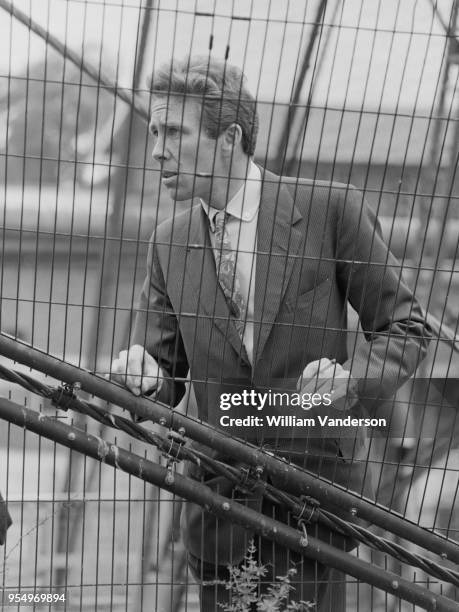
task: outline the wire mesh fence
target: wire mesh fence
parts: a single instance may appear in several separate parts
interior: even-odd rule
[[[1,52],[0,56],[1,290],[1,353],[0,488],[12,519],[0,566],[4,609],[34,603],[7,599],[7,595],[65,594],[65,601],[35,601],[37,609],[59,606],[63,609],[190,611],[199,610],[199,586],[189,567],[180,527],[182,494],[134,471],[124,474],[110,448],[126,449],[179,478],[186,460],[227,478],[251,478],[249,444],[285,458],[282,464],[305,468],[340,491],[353,491],[359,518],[361,501],[387,512],[381,524],[371,514],[369,531],[415,554],[420,551],[454,573],[454,543],[459,540],[457,502],[459,462],[457,408],[459,404],[458,259],[458,4],[455,0],[327,1],[103,0],[0,0]],[[175,100],[169,88],[158,95],[158,68],[172,59],[192,55],[219,60],[226,75],[234,64],[244,71],[260,122],[254,158],[261,175],[249,175],[242,191],[261,204],[253,216],[258,234],[228,228],[237,242],[236,264],[245,274],[247,311],[239,344],[216,280],[213,233],[205,239],[189,210],[204,210],[205,193],[233,195],[231,183],[218,190],[227,159],[231,173],[241,166],[233,149],[223,157],[198,120],[200,139],[190,155],[187,106],[182,107],[170,132]],[[277,434],[263,437],[253,420],[238,429],[224,429],[218,415],[244,417],[233,404],[223,410],[221,400],[251,387],[260,392],[294,392],[305,365],[321,357],[333,358],[358,381],[360,397],[371,402],[371,417],[386,420],[386,427],[369,429],[362,451],[359,440],[364,426],[323,436],[319,449],[312,432],[319,416],[300,406],[296,418],[316,416],[294,445],[292,426],[275,419],[292,411],[271,414]],[[432,575],[431,568],[375,547],[368,534],[355,550],[337,559],[349,564],[345,610],[457,609],[456,576]],[[94,421],[96,408],[121,417],[137,410],[114,384],[112,393],[85,378],[107,378],[120,351],[140,340],[156,349],[164,379],[157,399],[173,388],[185,393],[170,419],[153,411],[148,438],[135,439],[133,431],[112,431],[113,420]],[[80,429],[95,437],[95,459],[51,436],[52,422],[76,427],[64,434],[78,438]],[[293,201],[307,223],[302,243],[293,230],[280,232],[263,217],[272,200],[273,211],[299,227],[302,223],[285,201]],[[177,165],[190,180],[195,203],[174,193],[177,172],[166,137],[177,139]],[[179,456],[177,439],[166,434],[179,428],[208,447],[205,454]],[[185,419],[189,416],[246,440],[243,447],[234,449],[210,430],[209,439]],[[385,584],[359,575],[351,558],[399,576]],[[404,535],[417,528],[440,537],[448,555],[429,540],[407,544]],[[346,522],[352,523],[352,507],[340,501],[327,508],[327,496],[319,500],[323,525],[342,503]],[[288,482],[286,494],[320,495],[296,475]],[[268,498],[285,484],[267,459]],[[327,443],[338,438],[334,471],[327,468]],[[300,389],[327,392],[328,377],[315,372],[315,386]],[[95,406],[92,412],[80,414],[70,402],[79,397]],[[165,117],[150,111],[158,99],[168,101]],[[378,217],[384,241],[362,202],[362,196]],[[440,597],[435,604],[404,581]],[[148,261],[150,286],[139,303]],[[150,437],[157,434],[168,440],[152,448]],[[59,364],[81,368],[81,375],[60,368]],[[14,379],[12,369],[37,381]],[[40,385],[59,389],[39,396]],[[425,359],[421,344],[432,334]],[[345,396],[352,403],[354,390],[347,386]],[[36,423],[23,407],[40,414]],[[270,305],[281,290],[276,313]],[[245,96],[236,93],[237,113]],[[353,214],[354,235],[346,234]]]

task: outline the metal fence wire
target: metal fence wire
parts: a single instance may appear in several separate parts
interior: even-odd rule
[[[2,609],[192,612],[313,609],[321,612],[360,611],[459,610],[459,427],[457,413],[459,405],[459,179],[458,0],[282,0],[0,0],[0,172],[1,176],[0,355],[0,577]]]

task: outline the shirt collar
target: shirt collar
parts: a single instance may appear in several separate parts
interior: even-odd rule
[[[252,221],[257,213],[260,204],[261,190],[261,172],[257,165],[250,160],[248,172],[245,182],[228,203],[224,211],[241,221],[248,222]],[[201,199],[201,204],[212,223],[219,210],[209,205]]]

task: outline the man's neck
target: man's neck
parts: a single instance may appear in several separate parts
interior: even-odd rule
[[[227,205],[244,185],[250,170],[251,159],[248,157],[241,162],[232,164],[229,177],[217,177],[213,179],[211,190],[207,203],[216,209],[221,210],[225,209]]]

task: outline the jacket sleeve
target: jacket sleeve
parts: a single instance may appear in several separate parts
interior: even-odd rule
[[[411,291],[402,280],[402,266],[389,250],[383,239],[379,222],[359,191],[351,187],[342,191],[340,209],[338,214],[336,242],[338,280],[347,299],[358,314],[366,341],[358,343],[344,366],[358,382],[358,395],[369,408],[376,400],[391,397],[396,391],[414,372],[425,355],[431,336],[431,330],[421,306]]]
[[[140,344],[155,358],[164,374],[160,389],[155,398],[164,403],[175,406],[179,403],[185,392],[185,384],[176,378],[182,379],[186,377],[188,370],[188,364],[176,316],[168,296],[163,273],[160,264],[153,237],[150,244],[147,262],[147,272],[140,296],[139,304],[135,316],[133,332],[130,344]]]
[[[0,495],[0,545],[3,545],[5,542],[7,529],[9,528],[12,523],[11,517],[8,512],[6,504],[1,494]]]

